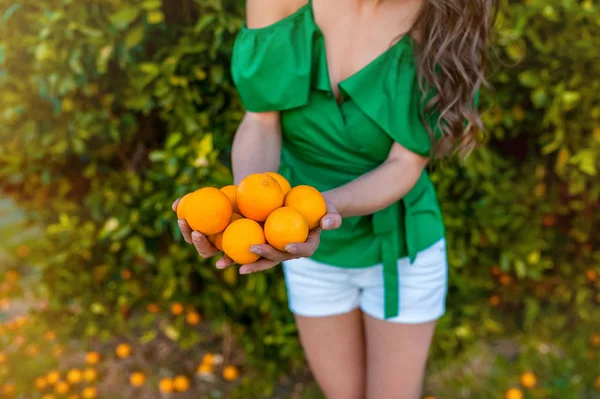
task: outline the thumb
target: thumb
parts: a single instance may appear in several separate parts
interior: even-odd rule
[[[337,211],[334,205],[330,203],[327,203],[327,212],[321,220],[321,227],[325,230],[331,230],[339,228],[342,224],[342,220],[341,216]]]
[[[173,211],[175,211],[176,213],[178,205],[181,199],[182,198],[179,198],[177,199],[173,202],[172,207]]]

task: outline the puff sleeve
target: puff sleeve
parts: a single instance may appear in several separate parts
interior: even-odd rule
[[[307,103],[310,91],[312,48],[312,33],[310,16],[307,12],[299,11],[271,25],[256,29],[250,29],[245,26],[239,31],[234,43],[231,68],[232,79],[244,106],[247,110],[254,112],[281,111],[301,106]]]

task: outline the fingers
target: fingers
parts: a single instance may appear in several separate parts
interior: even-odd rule
[[[342,224],[342,220],[341,216],[337,211],[334,205],[328,202],[327,205],[327,213],[323,217],[320,222],[321,227],[325,230],[331,230],[339,228]]]
[[[286,245],[286,251],[290,254],[296,257],[308,257],[312,256],[318,247],[320,243],[320,236],[322,229],[320,228],[316,228],[311,231],[308,236],[306,241],[303,243],[294,243]]]
[[[337,213],[327,213],[321,220],[321,227],[325,230],[331,230],[336,229],[340,227],[342,223],[342,219],[340,215]]]
[[[200,256],[204,258],[209,258],[218,254],[220,251],[212,245],[204,235],[197,231],[193,231],[191,234],[192,242]]]
[[[244,265],[240,267],[239,272],[241,274],[248,274],[252,273],[266,270],[271,268],[279,264],[279,261],[275,261],[270,259],[262,258],[256,262],[249,264]]]
[[[173,203],[172,206],[173,211],[177,212],[177,207],[179,203],[181,200],[181,198],[176,199]]]
[[[179,220],[178,221],[178,226],[183,236],[185,241],[190,244],[192,243],[192,229],[191,229],[186,221],[182,219],[181,219]]]
[[[229,266],[234,265],[235,263],[229,256],[225,255],[223,257],[219,259],[216,263],[216,267],[219,269],[224,269]]]
[[[269,245],[265,244],[259,244],[257,245],[253,245],[250,249],[251,252],[262,257],[275,261],[281,262],[290,258],[289,254],[279,251],[273,247]]]
[[[178,222],[178,226],[180,230],[185,241],[190,244],[193,244],[200,256],[204,258],[209,258],[219,253],[220,251],[210,243],[206,236],[196,231],[193,231],[185,220],[181,219]]]

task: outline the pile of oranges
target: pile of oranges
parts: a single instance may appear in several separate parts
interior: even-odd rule
[[[243,179],[237,186],[229,185],[219,189],[208,187],[202,188],[184,196],[177,206],[177,218],[186,220],[191,229],[204,234],[214,246],[223,252],[238,264],[249,264],[257,261],[260,257],[250,251],[250,246],[266,243],[283,252],[288,244],[305,242],[310,230],[318,226],[322,217],[326,214],[326,203],[319,190],[307,185],[302,185],[292,188],[287,180],[278,173],[267,172],[252,174]]]

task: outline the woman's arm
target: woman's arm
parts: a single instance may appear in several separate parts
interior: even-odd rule
[[[242,179],[250,174],[271,171],[277,171],[279,168],[281,148],[281,132],[279,116],[279,112],[253,113],[247,112],[242,121],[237,131],[233,141],[232,154],[232,166],[234,178],[234,184],[237,185]]]
[[[257,114],[247,113],[234,139],[232,154],[232,162],[235,184],[239,184],[242,179],[250,174],[271,171],[277,171],[279,168],[281,148],[281,134],[279,113],[263,113]],[[268,269],[286,260],[298,257],[310,257],[319,246],[321,227],[311,231],[306,241],[288,246],[288,252],[281,252],[267,244],[255,245],[250,250],[263,257],[253,264],[245,265],[240,268],[240,273],[245,274]],[[338,228],[341,224],[341,218],[332,204],[327,204],[327,213],[321,220],[322,228],[331,229]],[[217,268],[224,268],[234,263],[229,257],[225,256],[216,263]]]
[[[344,185],[323,193],[326,200],[335,206],[342,218],[354,216],[369,215],[387,207],[403,197],[413,188],[428,162],[428,159],[412,152],[397,143],[394,143],[385,162],[375,169]]]
[[[279,113],[275,112],[267,113],[247,113],[237,130],[234,139],[232,151],[232,160],[234,177],[236,186],[245,176],[253,173],[278,170],[281,147],[281,135],[279,121]],[[208,258],[216,255],[221,252],[209,242],[207,237],[197,231],[193,231],[185,220],[178,220],[178,226],[186,242],[193,244],[201,257]],[[219,264],[230,264],[232,260],[225,256]],[[173,210],[176,211],[180,198],[173,203]]]
[[[410,151],[399,144],[394,143],[385,162],[372,171],[342,186],[323,193],[327,203],[328,212],[321,221],[321,229],[335,229],[341,225],[343,217],[347,217],[371,214],[385,208],[400,199],[413,188],[429,160]],[[286,247],[287,252],[281,252],[267,245],[254,245],[250,250],[264,258],[252,264],[240,267],[240,273],[249,273],[268,269],[283,261],[299,257],[310,257],[318,247],[320,239],[320,228],[312,231],[305,244],[291,244]]]

